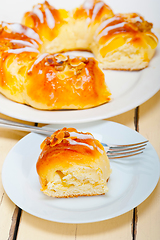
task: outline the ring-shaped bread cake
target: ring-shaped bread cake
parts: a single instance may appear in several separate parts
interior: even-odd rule
[[[32,11],[25,13],[21,24],[15,23],[7,23],[3,22],[0,26],[0,92],[8,98],[14,101],[32,106],[34,108],[51,110],[54,109],[81,109],[93,107],[108,102],[111,94],[105,83],[105,78],[101,68],[105,69],[128,70],[139,70],[147,67],[149,62],[153,56],[159,39],[151,32],[152,24],[145,21],[143,17],[135,13],[129,14],[114,14],[110,7],[100,0],[88,0],[81,6],[71,11],[63,9],[56,9],[47,2],[34,6]],[[95,58],[73,57],[61,53],[70,50],[85,50],[90,51],[94,54]]]

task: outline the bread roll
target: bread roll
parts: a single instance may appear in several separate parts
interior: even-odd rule
[[[103,69],[126,70],[139,70],[147,67],[155,52],[158,43],[158,39],[151,31],[153,24],[145,21],[143,17],[135,13],[129,14],[116,14],[113,18],[103,21],[96,31],[96,33],[94,36],[94,40],[92,46],[92,50],[100,64]]]
[[[86,0],[81,6],[70,11],[63,9],[56,9],[46,1],[42,4],[38,4],[34,6],[32,11],[25,13],[22,24],[2,22],[0,26],[0,92],[8,98],[19,103],[26,104],[37,109],[46,110],[77,109],[84,109],[98,106],[102,104],[110,101],[110,91],[106,85],[104,75],[101,69],[128,70],[139,70],[147,67],[155,52],[158,42],[158,38],[151,32],[153,24],[146,21],[139,15],[135,13],[127,14],[114,14],[110,7],[100,0]],[[68,50],[82,50],[91,51],[97,60],[92,58],[70,57],[59,53]]]
[[[26,91],[25,87],[25,83],[27,80],[27,72],[31,63],[38,57],[39,53],[39,49],[41,42],[38,34],[33,30],[27,27],[17,23],[9,23],[3,22],[0,26],[0,70],[1,68],[0,75],[0,92],[8,98],[19,103],[26,103],[24,96],[24,92]]]
[[[36,166],[40,181],[42,187],[41,190],[46,195],[59,198],[66,197],[89,196],[105,194],[108,190],[107,183],[111,173],[110,164],[109,160],[103,147],[100,142],[93,137],[92,134],[88,133],[79,132],[73,128],[64,128],[57,131],[50,137],[48,137],[42,142],[41,147],[42,151],[37,162]]]
[[[91,51],[91,43],[93,39],[93,35],[95,31],[102,21],[109,18],[113,16],[113,12],[109,6],[102,1],[98,0],[86,0],[81,6],[74,9],[70,11],[63,9],[56,9],[52,6],[46,1],[42,4],[38,4],[33,7],[32,11],[26,12],[22,20],[22,24],[35,30],[39,35],[43,43],[42,52],[55,53],[68,50],[86,50]]]
[[[147,67],[155,52],[158,43],[158,39],[152,31],[153,24],[145,21],[143,17],[136,13],[120,14],[114,14],[110,7],[100,0],[86,0],[83,5],[70,11],[62,9],[57,10],[47,3],[35,5],[32,12],[28,12],[24,15],[23,22],[26,26],[33,28],[39,35],[43,43],[43,51],[48,52],[57,52],[69,50],[85,50],[93,52],[94,56],[100,63],[100,67],[104,69],[121,70],[139,70]]]
[[[93,58],[75,57],[62,54],[50,54],[46,53],[42,54],[40,53],[41,41],[35,31],[20,24],[12,24],[2,23],[2,31],[0,41],[2,44],[3,51],[0,52],[0,64],[1,68],[0,75],[0,92],[10,99],[19,103],[26,104],[38,109],[50,110],[71,109],[83,109],[97,106],[104,103],[109,102],[111,94],[105,82],[104,74],[98,65],[98,62]]]

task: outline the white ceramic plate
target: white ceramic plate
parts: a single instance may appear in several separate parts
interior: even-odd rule
[[[160,43],[159,45],[156,54],[150,63],[149,67],[141,71],[134,72],[112,71],[104,71],[106,78],[106,82],[110,89],[112,94],[112,100],[111,102],[95,108],[84,110],[50,111],[45,111],[37,110],[28,106],[16,103],[11,101],[0,94],[0,112],[11,117],[33,122],[48,123],[76,123],[89,122],[97,120],[104,119],[123,113],[134,108],[143,103],[154,95],[160,88],[160,72],[159,68],[160,64]],[[123,5],[115,0],[109,0],[105,2],[113,9],[115,13],[120,12],[140,12],[148,21],[152,21],[160,33],[159,16],[159,4],[156,0],[154,5],[150,0],[146,1],[147,8],[144,8],[144,4],[140,4],[138,0],[134,0],[134,5],[125,0]],[[34,0],[23,1],[19,0],[14,0],[14,2],[10,0],[5,0],[1,6],[0,11],[0,21],[17,22],[21,22],[22,17],[24,12],[31,10],[33,5],[40,1]],[[58,8],[72,9],[80,5],[85,0],[79,0],[75,1],[71,0],[66,1],[62,0],[54,1],[51,4]],[[80,52],[78,55],[92,56],[92,54],[84,52]],[[148,11],[152,5],[152,11]],[[7,7],[10,6],[10,9]],[[76,51],[75,55],[77,55]]]
[[[2,182],[5,190],[10,199],[23,210],[35,216],[48,220],[65,223],[84,223],[100,221],[118,216],[129,211],[144,201],[151,193],[154,189],[159,179],[160,166],[158,157],[154,149],[149,142],[143,154],[117,161],[111,161],[112,174],[111,175],[108,183],[109,191],[106,195],[100,196],[59,199],[52,198],[45,195],[40,191],[40,185],[36,171],[36,164],[40,151],[40,143],[44,140],[44,136],[37,134],[31,133],[18,142],[8,155],[4,163],[2,171]],[[77,129],[85,132],[90,131],[98,140],[105,142],[109,142],[121,144],[125,144],[145,140],[145,138],[131,129],[119,124],[107,121],[100,121],[95,124],[94,122],[86,124],[76,125],[71,125]],[[54,125],[54,128],[58,129],[62,125]]]

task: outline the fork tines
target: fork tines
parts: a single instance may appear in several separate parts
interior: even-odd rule
[[[130,147],[134,146],[132,147],[141,145],[146,144],[147,144],[148,140],[145,141],[136,143],[123,145],[114,145],[110,144],[109,147],[112,148],[125,148],[126,146],[126,148]]]
[[[144,150],[146,145],[147,145],[148,140],[141,142],[132,144],[122,145],[109,145],[109,147],[106,152],[109,158],[111,159],[122,158],[129,157],[143,153],[143,149]]]

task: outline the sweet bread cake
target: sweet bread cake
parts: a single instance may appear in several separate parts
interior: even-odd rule
[[[64,128],[57,131],[50,137],[48,137],[42,142],[41,147],[42,150],[39,157],[37,162],[36,167],[40,182],[41,186],[41,191],[46,195],[59,198],[66,197],[89,196],[105,194],[108,190],[107,183],[111,173],[110,163],[105,151],[102,145],[99,141],[95,139],[91,133],[87,133],[79,132],[74,128]]]
[[[98,65],[98,62],[93,58],[75,57],[62,54],[57,54],[41,53],[40,50],[42,42],[37,33],[32,29],[20,24],[9,24],[4,22],[1,24],[0,45],[0,64],[1,68],[0,75],[0,92],[8,98],[19,103],[26,104],[38,109],[54,110],[61,109],[83,109],[97,106],[104,103],[109,102],[111,94],[105,82],[104,74]]]
[[[147,22],[139,15],[135,13],[127,14],[114,14],[110,7],[100,0],[86,0],[81,6],[70,11],[63,9],[56,9],[47,2],[35,5],[32,11],[25,13],[21,24],[17,23],[7,23],[3,22],[0,26],[0,92],[8,98],[19,103],[26,104],[38,109],[54,110],[65,109],[83,109],[97,106],[110,101],[110,97],[111,93],[106,85],[104,75],[101,69],[134,70],[139,70],[147,67],[149,62],[154,55],[158,42],[158,38],[151,32],[152,24]],[[91,51],[97,59],[67,56],[61,52],[69,50],[82,50]]]
[[[76,50],[74,49],[82,50],[86,50],[91,51],[91,45],[94,33],[97,28],[104,19],[107,19],[113,16],[113,13],[109,6],[102,1],[98,0],[86,0],[83,5],[70,11],[63,9],[56,9],[52,6],[46,1],[42,4],[38,4],[34,6],[32,11],[25,13],[22,20],[22,24],[35,30],[39,35],[43,43],[43,47],[42,52],[55,53],[68,50]]]
[[[137,70],[142,69],[148,66],[150,60],[153,56],[155,52],[158,43],[158,39],[151,31],[153,24],[145,21],[143,17],[135,13],[129,14],[116,14],[113,18],[103,21],[96,31],[92,47],[92,50],[100,64],[104,69],[129,70]]]
[[[47,53],[41,54],[39,48],[41,41],[38,34],[34,30],[20,24],[12,24],[2,23],[2,30],[0,41],[2,44],[3,51],[0,52],[0,64],[1,68],[0,75],[0,92],[10,99],[17,102],[26,104],[38,109],[44,109],[48,110],[57,109],[81,109],[93,107],[108,102],[111,94],[105,83],[104,73],[102,71],[98,66],[98,62],[94,58],[74,57],[61,54],[49,54]]]
[[[153,24],[145,21],[143,17],[136,13],[122,14],[114,14],[111,8],[102,1],[100,0],[86,0],[82,6],[71,11],[67,11],[63,9],[58,10],[53,7],[47,2],[40,4],[34,6],[32,11],[25,13],[22,22],[25,25],[35,30],[39,35],[43,43],[43,51],[55,53],[58,52],[72,50],[84,50],[91,51],[100,63],[100,67],[104,69],[125,70],[139,70],[147,67],[149,62],[154,55],[158,42],[158,38],[151,31]]]

